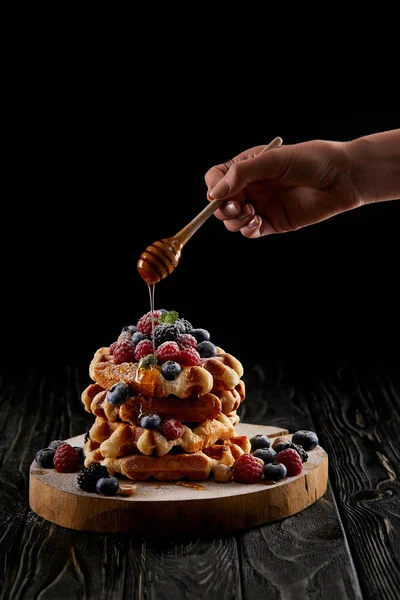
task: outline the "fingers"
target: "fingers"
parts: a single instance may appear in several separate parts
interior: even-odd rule
[[[223,172],[224,168],[220,165],[211,169],[206,175],[206,180],[209,190],[208,194],[211,199],[227,198],[237,194],[252,182],[268,179],[277,179],[288,160],[289,156],[285,148],[278,148],[256,157],[238,161],[233,163],[224,175]]]

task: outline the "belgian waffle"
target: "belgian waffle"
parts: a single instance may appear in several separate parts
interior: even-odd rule
[[[161,481],[175,481],[186,477],[191,480],[203,480],[208,479],[214,470],[220,465],[231,467],[237,458],[245,452],[250,452],[250,442],[246,436],[238,436],[225,439],[222,443],[214,444],[203,450],[193,453],[168,454],[160,457],[147,456],[142,454],[132,454],[119,458],[104,458],[98,448],[89,450],[98,443],[89,440],[86,444],[85,450],[87,454],[85,462],[86,467],[96,462],[106,466],[111,475],[118,473],[135,481],[142,481],[152,478]]]
[[[232,390],[239,382],[243,374],[243,368],[240,362],[233,356],[224,352],[218,347],[216,357],[202,359],[201,364],[195,366],[183,367],[182,372],[173,380],[167,380],[162,376],[160,366],[141,370],[138,363],[127,363],[115,364],[109,348],[104,346],[96,352],[89,367],[89,373],[92,380],[104,389],[108,389],[120,381],[127,382],[134,393],[154,398],[155,397],[162,398],[171,395],[181,398],[188,398],[195,395],[201,395],[218,390]]]
[[[222,413],[227,415],[237,410],[245,395],[244,381],[240,380],[233,390],[215,390],[214,394],[210,392],[200,396],[194,396],[182,399],[175,396],[169,396],[165,398],[148,398],[142,395],[129,397],[121,406],[112,405],[107,400],[107,391],[97,384],[90,384],[82,394],[82,400],[87,411],[99,417],[113,421],[123,421],[135,425],[139,415],[143,413],[156,413],[163,419],[174,418],[184,423],[201,422],[208,419],[215,419]]]

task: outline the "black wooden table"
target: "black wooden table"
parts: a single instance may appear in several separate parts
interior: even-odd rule
[[[53,439],[66,439],[84,432],[93,421],[80,403],[80,393],[89,382],[87,369],[73,366],[45,373],[37,371],[25,374],[8,369],[0,377],[0,461],[1,465],[0,512],[1,600],[108,599],[269,599],[398,599],[400,587],[400,440],[400,365],[394,361],[372,360],[305,369],[279,364],[244,363],[247,396],[241,410],[241,421],[287,427],[291,432],[302,428],[315,430],[330,459],[330,479],[326,495],[306,510],[287,519],[237,534],[209,539],[134,537],[128,534],[107,535],[91,534],[65,529],[47,522],[30,511],[28,503],[29,467],[37,450]]]

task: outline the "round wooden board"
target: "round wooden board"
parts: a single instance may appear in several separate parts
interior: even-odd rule
[[[174,482],[149,481],[136,483],[136,493],[128,497],[118,495],[109,497],[84,492],[77,486],[77,473],[59,473],[52,469],[39,468],[35,460],[31,465],[29,499],[31,509],[40,516],[58,525],[76,530],[108,533],[129,532],[144,535],[182,534],[215,535],[246,529],[290,516],[306,508],[323,496],[327,488],[328,472],[328,455],[322,448],[318,446],[310,452],[308,461],[303,464],[303,471],[299,476],[286,478],[274,484],[269,484],[263,480],[258,484],[221,483],[211,480],[198,482],[204,489],[179,485]],[[286,434],[286,430],[273,427],[240,423],[236,427],[237,434],[250,437],[263,432],[271,438]],[[82,446],[84,435],[67,440],[71,445]]]

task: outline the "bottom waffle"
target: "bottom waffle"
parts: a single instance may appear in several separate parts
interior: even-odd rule
[[[241,454],[250,452],[251,446],[247,436],[237,436],[225,440],[200,451],[191,454],[183,453],[173,454],[157,457],[140,454],[132,454],[119,458],[104,458],[97,443],[89,439],[84,448],[85,457],[85,466],[87,467],[94,463],[99,463],[106,466],[111,476],[118,473],[134,481],[144,481],[152,478],[159,481],[174,481],[185,478],[194,481],[207,480],[221,464],[230,468]]]

